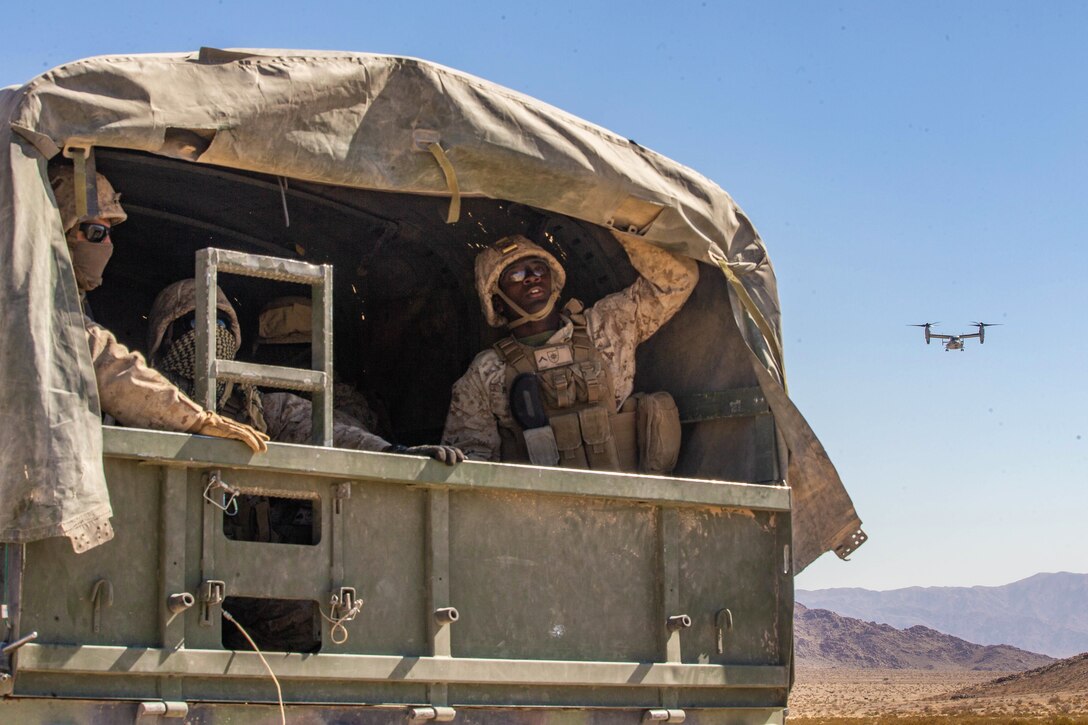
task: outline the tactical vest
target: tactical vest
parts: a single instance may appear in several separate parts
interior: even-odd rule
[[[515,378],[526,373],[534,374],[539,384],[543,411],[554,434],[561,467],[616,471],[636,471],[638,463],[636,436],[635,401],[629,400],[618,413],[615,409],[615,393],[607,364],[590,339],[580,303],[568,304],[566,311],[574,325],[571,339],[567,342],[532,347],[524,345],[512,336],[495,343],[494,348],[506,364],[506,391],[512,391]],[[530,461],[524,430],[515,419],[513,430],[500,427],[503,462],[526,462]]]

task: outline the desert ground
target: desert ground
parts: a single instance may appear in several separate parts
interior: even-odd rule
[[[1008,673],[965,670],[910,670],[809,667],[799,664],[789,704],[789,722],[813,725],[846,723],[897,722],[902,724],[935,722],[978,723],[1053,723],[1063,725],[1088,725],[1088,693],[1071,691],[1035,695],[1025,694],[988,697],[965,697],[957,694],[960,690],[987,682]]]

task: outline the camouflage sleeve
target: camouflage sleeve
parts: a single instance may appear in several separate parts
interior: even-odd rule
[[[283,392],[262,394],[264,414],[270,438],[277,442],[309,444],[312,430],[312,402],[295,394]],[[362,423],[348,415],[334,410],[333,445],[339,448],[380,452],[390,447],[390,443],[366,430]]]
[[[635,345],[643,343],[677,313],[690,296],[699,278],[697,263],[692,259],[671,253],[643,241],[617,234],[616,238],[625,249],[633,266],[640,276],[632,285],[597,302],[593,307],[601,323],[616,330],[633,331]]]
[[[483,461],[499,461],[501,456],[501,444],[496,415],[492,410],[491,393],[488,376],[481,366],[490,351],[485,351],[475,359],[469,369],[453,386],[451,402],[442,437],[442,443],[460,448],[468,459]]]
[[[204,421],[203,409],[158,372],[148,366],[140,353],[132,351],[117,341],[113,334],[86,318],[85,326],[100,398],[102,410],[127,426],[182,432],[189,432]]]

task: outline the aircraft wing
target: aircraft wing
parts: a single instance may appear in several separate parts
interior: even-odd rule
[[[929,337],[933,339],[951,339],[956,336],[951,335],[941,334],[931,332]],[[959,336],[962,337],[964,336]]]
[[[982,336],[978,333],[973,333],[969,334],[963,334],[959,336],[962,339],[975,338],[979,338]]]

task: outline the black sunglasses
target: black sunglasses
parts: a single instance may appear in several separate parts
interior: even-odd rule
[[[79,230],[86,236],[87,240],[93,243],[98,243],[104,240],[110,235],[111,229],[111,225],[93,222],[84,222],[79,224]]]

